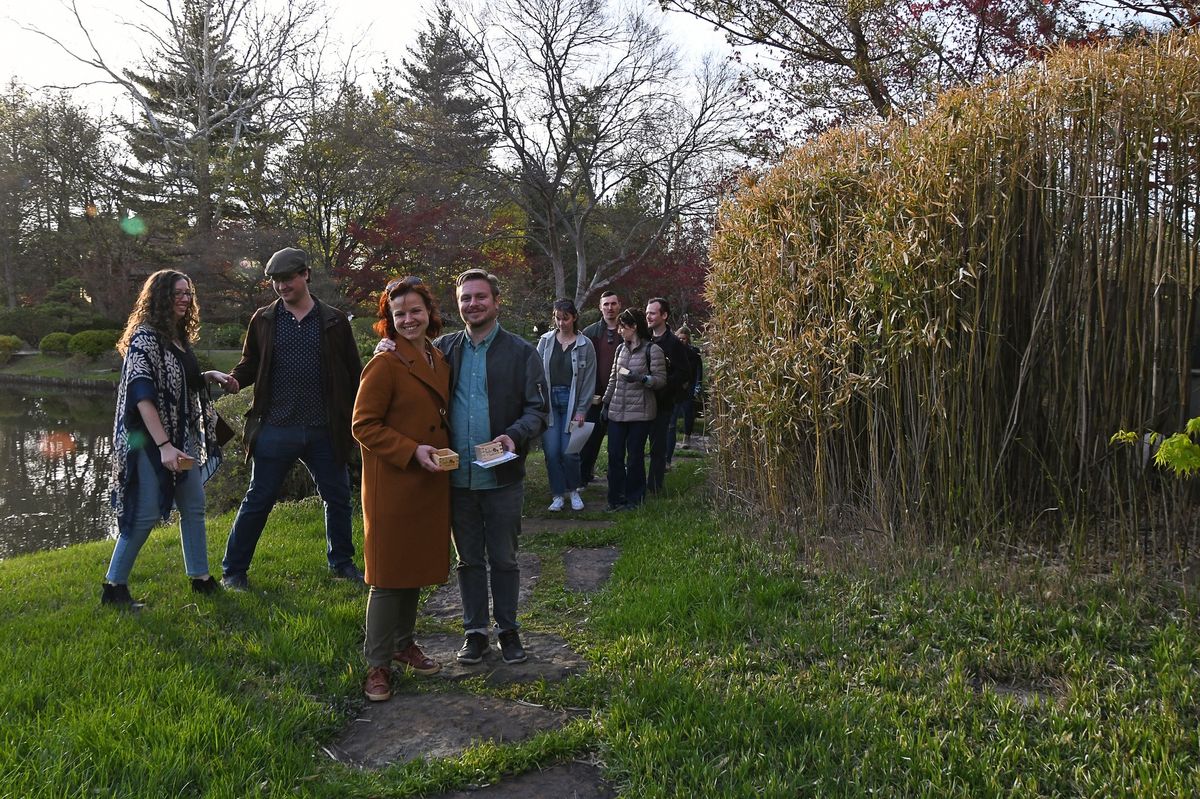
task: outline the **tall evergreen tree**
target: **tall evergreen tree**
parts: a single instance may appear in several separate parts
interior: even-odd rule
[[[220,0],[184,0],[178,19],[172,21],[171,35],[164,38],[153,58],[145,64],[142,73],[124,69],[124,76],[141,91],[143,115],[129,126],[129,144],[137,165],[125,168],[129,189],[149,209],[159,209],[201,231],[210,231],[218,220],[230,213],[232,202],[228,190],[238,157],[245,152],[248,140],[258,134],[254,110],[247,101],[263,87],[248,84],[235,59],[235,53],[226,36],[229,32]]]
[[[437,7],[397,72],[400,82],[399,90],[407,99],[401,106],[400,130],[414,163],[414,190],[429,195],[428,199],[440,201],[481,191],[480,182],[471,178],[487,161],[491,145],[497,140],[484,115],[485,102],[473,88],[474,67],[450,9],[443,1]]]

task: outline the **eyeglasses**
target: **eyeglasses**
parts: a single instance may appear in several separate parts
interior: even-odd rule
[[[189,290],[176,290],[172,292],[175,299],[191,299],[194,297],[194,293]]]
[[[406,276],[408,277],[394,279],[387,284],[384,292],[389,294],[395,289],[403,285],[413,287],[423,284],[422,278],[414,276]]]

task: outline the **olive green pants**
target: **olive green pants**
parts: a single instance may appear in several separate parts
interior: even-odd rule
[[[393,653],[407,648],[413,641],[413,635],[420,592],[420,588],[387,589],[371,586],[367,602],[364,656],[369,666],[373,667],[390,665]]]

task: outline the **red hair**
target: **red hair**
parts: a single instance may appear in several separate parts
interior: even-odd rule
[[[429,317],[429,323],[426,334],[429,338],[435,338],[442,332],[443,324],[436,302],[428,288],[419,278],[410,276],[391,280],[380,294],[378,310],[379,319],[372,328],[381,337],[395,340],[398,335],[391,312],[390,301],[414,291],[421,297]]]

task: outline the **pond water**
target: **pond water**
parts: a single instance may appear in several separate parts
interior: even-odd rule
[[[108,500],[107,486],[111,469],[111,437],[115,392],[107,391],[54,390],[0,384],[0,558],[109,537],[115,530],[114,516]]]

